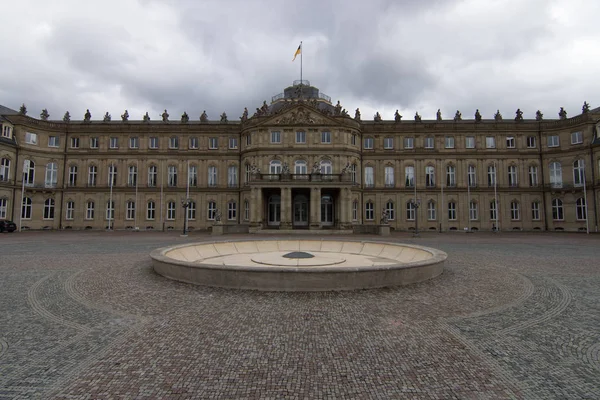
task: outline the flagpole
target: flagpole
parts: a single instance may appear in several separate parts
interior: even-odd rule
[[[163,196],[163,191],[164,171],[164,164],[161,159],[161,162],[159,163],[161,174],[160,181],[161,179],[160,192],[160,213],[161,231],[164,231],[164,216],[163,203],[164,199]]]
[[[301,66],[300,70],[301,76],[300,83],[301,81],[301,87],[303,84],[303,53],[302,42],[301,40],[300,48],[301,62]]]
[[[110,167],[109,177],[110,181],[110,186],[109,207],[109,230],[111,230],[112,224],[111,224],[114,212],[113,201],[112,202],[113,194],[113,189],[114,169],[114,164],[111,164]]]
[[[497,170],[496,163],[494,160],[494,191],[495,203],[496,213],[495,217],[496,227],[496,232],[500,231],[499,230],[498,221],[499,207],[497,195]]]
[[[185,201],[188,207],[184,207],[184,213],[188,213],[190,201],[189,199],[190,181],[190,167],[189,158],[187,161],[187,180],[186,195],[186,199]],[[184,215],[184,231],[187,232],[188,224],[188,215]]]
[[[443,232],[443,218],[444,214],[443,210],[444,206],[444,185],[445,181],[443,171],[440,171],[441,189],[441,203],[439,208],[440,210],[440,233]]]
[[[138,188],[139,168],[139,160],[136,160],[136,171],[135,180],[136,178],[135,187],[135,200],[134,219],[135,219],[134,224],[134,229],[136,230],[138,229],[137,220],[138,197]]]
[[[467,211],[468,219],[467,217],[468,228],[467,232],[471,232],[471,225],[470,220],[471,222],[470,207],[471,203],[470,190],[470,184],[471,186],[469,171],[469,166],[467,166],[467,184],[468,194]]]
[[[19,232],[23,231],[22,230],[23,207],[24,196],[25,180],[25,172],[26,168],[29,174],[29,166],[30,160],[25,160],[24,162],[22,178],[22,185],[21,202],[21,206],[19,222]]]
[[[588,203],[587,199],[586,182],[585,166],[584,164],[583,175],[583,185],[584,197],[585,205],[586,225],[586,233],[589,234],[589,227],[588,208],[587,203]]]

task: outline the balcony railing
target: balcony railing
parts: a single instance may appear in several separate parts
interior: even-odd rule
[[[350,174],[317,174],[319,173],[311,174],[263,174],[259,173],[257,174],[253,174],[251,178],[252,182],[267,182],[271,181],[292,182],[350,182],[352,181]]]

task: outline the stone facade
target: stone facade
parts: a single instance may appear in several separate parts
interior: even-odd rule
[[[1,135],[0,140],[0,218],[13,220],[25,229],[182,229],[185,223],[183,201],[190,199],[187,226],[192,230],[210,229],[220,213],[223,225],[247,225],[250,231],[304,229],[345,231],[379,225],[385,212],[392,230],[424,230],[557,230],[576,231],[597,229],[600,185],[600,107],[573,117],[550,120],[511,118],[462,118],[427,120],[402,120],[399,115],[393,120],[361,120],[359,111],[352,117],[306,81],[295,83],[250,117],[244,112],[240,122],[191,118],[136,121],[123,118],[96,120],[40,120],[0,106]],[[112,199],[114,216],[107,209]],[[26,160],[32,163],[24,174]],[[414,213],[414,198],[420,205]],[[499,204],[495,215],[493,210],[496,199]]]

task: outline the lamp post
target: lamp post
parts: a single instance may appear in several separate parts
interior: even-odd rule
[[[413,206],[415,213],[415,231],[413,235],[413,237],[419,237],[418,222],[418,210],[420,206],[421,202],[420,199],[410,199],[409,202]]]
[[[188,218],[188,214],[187,210],[191,203],[191,199],[187,198],[181,200],[181,203],[184,210],[184,221],[183,232],[182,236],[187,236],[187,228]]]

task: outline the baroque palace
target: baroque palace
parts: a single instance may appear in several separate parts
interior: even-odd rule
[[[92,119],[88,109],[82,121],[71,120],[68,111],[62,120],[51,120],[44,109],[39,119],[28,116],[24,104],[19,111],[0,106],[0,219],[10,219],[23,229],[121,229],[162,230],[177,229],[204,230],[219,222],[233,231],[325,229],[341,232],[369,232],[383,222],[396,230],[535,230],[596,231],[598,224],[600,157],[600,108],[591,110],[585,102],[581,114],[570,118],[562,107],[556,119],[545,119],[539,110],[535,120],[523,119],[520,109],[514,117],[503,119],[499,111],[492,119],[484,119],[477,110],[473,119],[463,119],[459,110],[452,119],[444,119],[438,111],[436,120],[422,120],[418,114],[406,121],[396,112],[394,120],[383,120],[378,112],[371,120],[362,120],[358,108],[353,116],[307,81],[297,81],[250,116],[246,109],[239,121],[228,121],[225,113],[216,121],[209,120],[205,112],[195,121],[186,114],[171,121],[166,110],[157,121],[146,114],[141,121],[130,120],[127,111],[114,121],[107,112],[102,121]]]

